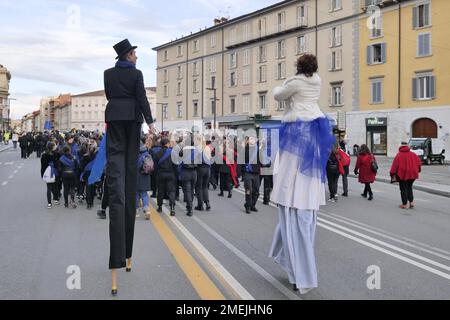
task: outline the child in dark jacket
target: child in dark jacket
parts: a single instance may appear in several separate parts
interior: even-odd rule
[[[59,174],[60,170],[59,155],[56,151],[56,145],[53,143],[49,143],[45,152],[41,158],[41,178],[43,178],[45,172],[49,166],[51,166],[55,175],[55,183],[47,183],[47,195],[48,209],[52,209],[52,194],[53,196],[53,200],[55,205],[59,205],[59,193],[58,186],[56,178]]]
[[[142,200],[143,212],[145,219],[148,220],[150,219],[149,204],[149,196],[148,192],[151,191],[151,173],[146,174],[143,170],[144,161],[147,157],[151,157],[150,153],[145,145],[145,139],[144,137],[141,146],[137,165],[138,167],[137,192],[136,208],[138,211],[140,204],[140,200]],[[140,217],[139,213],[137,213],[136,217]]]
[[[75,210],[77,207],[75,201],[75,190],[78,181],[76,173],[78,169],[78,165],[77,161],[71,153],[71,147],[65,146],[62,151],[62,156],[60,157],[61,169],[61,173],[64,190],[64,194],[65,208],[69,208],[69,194],[71,200],[70,204]]]

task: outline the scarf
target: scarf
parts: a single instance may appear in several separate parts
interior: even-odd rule
[[[223,155],[223,159],[227,166],[230,168],[231,174],[232,179],[234,184],[236,188],[238,188],[237,173],[237,166],[235,161],[232,165],[231,163],[226,156],[227,155]],[[235,151],[235,155],[236,157],[236,153]]]
[[[136,67],[137,66],[133,63],[129,61],[118,61],[115,66],[115,67],[119,68],[123,68],[127,69],[127,68],[131,69],[135,69]]]

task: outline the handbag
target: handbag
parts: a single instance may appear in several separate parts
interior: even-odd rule
[[[379,169],[379,167],[374,157],[372,157],[371,168],[374,173],[377,173]]]
[[[44,182],[48,184],[55,183],[56,181],[56,176],[53,172],[53,168],[49,165],[45,171],[42,179],[43,179]]]

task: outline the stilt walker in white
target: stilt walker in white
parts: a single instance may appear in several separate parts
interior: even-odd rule
[[[336,141],[328,119],[320,109],[318,104],[321,90],[321,79],[317,73],[318,67],[316,56],[307,54],[299,58],[297,64],[297,75],[285,81],[284,85],[274,89],[274,96],[277,101],[286,101],[286,108],[279,134],[280,140],[280,147],[274,169],[274,187],[271,200],[278,205],[279,223],[276,228],[270,255],[287,272],[289,281],[293,286],[295,291],[299,290],[301,294],[305,294],[311,290],[318,287],[318,281],[314,246],[318,211],[321,205],[325,205],[326,164],[332,148]]]

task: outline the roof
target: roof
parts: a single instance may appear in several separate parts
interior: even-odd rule
[[[153,48],[154,52],[173,45],[196,37],[203,33],[205,33],[219,29],[223,28],[224,26],[228,26],[251,17],[257,16],[264,13],[272,10],[279,7],[283,7],[290,4],[298,2],[300,0],[285,0],[272,5],[244,15],[231,19],[226,22],[213,26],[192,34],[188,36],[163,44],[157,47]]]
[[[100,90],[98,91],[90,92],[77,95],[73,95],[72,98],[83,97],[88,97],[101,96],[105,96],[105,92],[104,90]]]

